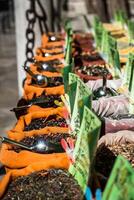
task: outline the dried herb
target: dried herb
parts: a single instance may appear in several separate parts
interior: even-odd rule
[[[3,196],[3,200],[25,200],[23,199],[30,200],[32,199],[37,200],[82,200],[84,199],[82,191],[80,187],[68,171],[60,169],[52,169],[50,170],[44,170],[37,172],[35,172],[27,176],[25,176],[19,177],[14,180],[11,181],[4,197]]]
[[[68,126],[65,119],[57,115],[53,115],[51,116],[47,117],[49,118],[43,118],[33,119],[30,124],[25,126],[24,131],[37,130],[38,130],[47,126],[55,126],[66,127]]]
[[[24,139],[19,142],[21,142],[29,146],[34,146],[32,145],[36,144],[37,141],[48,141],[46,142],[50,143],[57,145],[60,145],[61,139],[67,139],[69,136],[69,134],[65,133],[58,133],[54,134],[50,133],[51,134],[38,135],[24,138]],[[12,150],[13,150],[18,153],[19,152],[24,149],[21,148],[16,146],[13,146]],[[45,153],[56,153],[56,151],[54,152],[55,151],[51,151],[47,150],[49,151]],[[63,152],[64,151],[62,147],[61,148],[61,152]]]

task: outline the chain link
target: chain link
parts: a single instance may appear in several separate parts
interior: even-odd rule
[[[25,65],[29,65],[33,60],[34,55],[33,51],[35,43],[35,35],[34,28],[37,18],[38,20],[41,34],[43,34],[45,31],[48,32],[48,27],[46,23],[47,19],[47,16],[45,11],[40,1],[41,0],[29,0],[30,2],[30,10],[29,8],[26,12],[26,18],[28,22],[28,25],[26,31],[26,41],[27,39],[26,48],[26,60],[24,64]],[[38,14],[36,10],[36,2],[40,8],[41,14],[43,15]]]

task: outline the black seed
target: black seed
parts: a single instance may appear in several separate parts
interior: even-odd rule
[[[26,199],[27,200],[32,200],[30,199],[37,200],[84,200],[83,194],[80,187],[69,172],[67,170],[57,169],[52,169],[50,170],[44,170],[37,172],[31,173],[31,174],[27,176],[23,176],[19,177],[14,180],[11,181],[5,195],[4,194],[3,200],[18,200],[16,199],[22,200]]]
[[[68,126],[65,119],[57,115],[53,115],[51,116],[47,117],[49,118],[43,118],[33,119],[30,124],[25,126],[24,131],[37,130],[38,130],[47,126],[55,126],[66,127]]]

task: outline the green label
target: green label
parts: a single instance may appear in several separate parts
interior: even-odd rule
[[[79,92],[79,99],[81,99],[85,96],[91,96],[92,94],[92,92],[90,88],[75,74],[71,73],[69,73],[69,84],[71,84],[77,81],[78,82]]]
[[[65,58],[65,63],[68,64],[66,65],[71,64],[72,60],[72,38],[70,37],[68,42],[67,47]]]
[[[114,17],[115,21],[120,22],[121,22],[121,23],[124,28],[124,24],[127,24],[128,19],[126,13],[122,10],[117,10],[115,13]]]
[[[75,163],[70,166],[69,170],[70,172],[78,182],[84,192],[85,192],[87,185],[88,179],[90,175],[90,172],[93,159],[95,152],[100,131],[101,124],[100,120],[96,117],[96,115],[85,106],[84,109],[83,117],[79,133],[77,139],[74,151],[74,155]]]
[[[68,93],[69,87],[68,89],[69,81],[69,73],[71,72],[74,65],[74,59],[72,59],[72,63],[68,65],[63,68],[63,72],[62,72],[64,84],[65,93]]]
[[[129,82],[129,90],[131,94],[131,96],[134,91],[133,89],[134,89],[133,87],[134,83],[134,54],[131,54],[130,57],[129,65],[128,68],[130,68],[129,71],[128,75],[129,77],[128,76]]]
[[[115,48],[110,48],[110,57],[109,62],[114,68],[114,77],[118,78],[119,77],[120,77],[121,66],[120,65],[119,53],[117,49]]]
[[[129,39],[130,43],[133,43],[134,41],[133,42],[134,38],[134,21],[128,20],[128,29]]]
[[[80,79],[77,75],[73,73],[69,73],[69,84],[71,84],[77,81],[77,80],[81,80]]]
[[[133,53],[131,63],[130,68],[131,66],[131,71],[129,85],[130,96],[131,100],[129,106],[129,112],[130,114],[134,114],[134,55]]]
[[[108,44],[109,40],[109,36],[108,32],[104,29],[103,28],[102,36],[101,49],[102,53],[108,53],[109,43]]]
[[[68,86],[67,92],[68,90],[69,101],[71,113],[72,115],[73,111],[75,102],[75,100],[77,97],[76,93],[77,91],[77,82],[75,82],[71,84]]]
[[[94,34],[94,36],[96,44],[96,45],[99,49],[101,47],[101,43],[102,37],[103,26],[100,20],[96,15],[94,18],[93,24]]]
[[[71,67],[69,64],[67,67],[66,65],[63,69],[63,73],[61,74],[63,74],[63,78],[64,84],[65,93],[67,93],[68,81],[69,77],[69,73],[71,69]]]
[[[73,132],[73,133],[77,134],[79,130],[81,121],[82,120],[82,116],[84,107],[84,103],[87,107],[91,108],[91,103],[92,93],[90,89],[84,84],[85,83],[78,78],[80,77],[74,76],[74,75],[70,73],[69,75],[73,78],[74,77],[71,82],[72,84],[71,85],[75,84],[76,82],[72,83],[73,81],[77,80],[77,85],[76,91],[74,87],[74,91],[70,91],[70,97],[71,113],[71,125]],[[74,96],[74,92],[75,94],[75,99]]]
[[[126,63],[125,70],[123,83],[128,87],[131,87],[128,85],[130,85],[132,77],[132,70],[133,72],[132,68],[133,70],[134,55],[130,53],[129,54],[127,64]]]
[[[121,156],[118,156],[118,157],[115,164],[110,177],[107,184],[103,194],[103,200],[133,200],[134,198],[134,171],[132,167],[130,165],[126,159]]]

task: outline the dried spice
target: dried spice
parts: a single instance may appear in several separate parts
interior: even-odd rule
[[[85,66],[83,66],[75,68],[79,71],[78,72],[92,76],[104,76],[105,75],[106,76],[110,74],[110,73],[106,67],[98,66],[87,66],[89,67]]]
[[[30,124],[25,126],[24,131],[37,130],[38,130],[47,126],[55,126],[66,127],[68,126],[66,120],[58,115],[52,115],[47,118],[43,118],[33,119]]]
[[[63,78],[61,77],[52,77],[47,79],[49,79],[47,86],[48,87],[52,87],[59,86],[63,84]],[[32,79],[31,85],[37,85],[36,81]]]
[[[126,142],[126,143],[121,144],[117,144],[109,145],[105,146],[105,144],[100,145],[98,148],[96,153],[95,166],[96,171],[105,176],[105,177],[109,177],[110,174],[114,164],[115,160],[118,155],[122,155],[123,156],[129,161],[133,168],[134,166],[134,144]]]
[[[18,107],[21,106],[32,104],[37,105],[43,108],[47,108],[52,107],[56,108],[57,106],[55,103],[55,101],[62,102],[60,95],[48,95],[42,94],[42,95],[38,97],[34,97],[30,100],[20,99],[17,105]]]
[[[49,170],[44,170],[37,172],[35,172],[27,176],[23,176],[11,181],[5,195],[2,199],[5,200],[16,200],[14,199],[25,200],[23,199],[30,200],[32,199],[37,200],[82,200],[84,199],[83,194],[80,187],[74,179],[71,174],[68,173],[68,171],[60,169],[53,169]]]
[[[123,114],[125,115],[120,115],[114,116],[111,118],[115,120],[128,119],[133,119],[134,117],[134,115],[128,114]]]
[[[49,142],[56,145],[60,145],[61,139],[65,139],[66,140],[69,136],[69,134],[65,133],[58,133],[54,134],[50,133],[51,134],[37,135],[30,137],[26,137],[22,140],[20,142],[29,146],[34,146],[32,145],[36,144],[37,141],[42,141],[40,142],[47,141],[49,144]],[[12,150],[13,150],[18,153],[19,152],[24,149],[21,148],[16,146],[13,146]],[[47,150],[49,151],[45,153],[56,153],[56,151],[51,151]],[[63,149],[61,145],[61,152],[65,152],[64,151]]]

